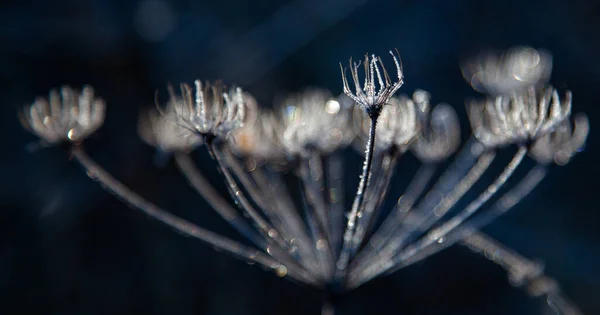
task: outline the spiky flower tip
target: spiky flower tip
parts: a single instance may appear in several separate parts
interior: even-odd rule
[[[325,153],[329,153],[350,143],[354,138],[356,133],[353,127],[353,122],[351,110],[346,104],[333,97],[329,91],[321,89],[311,88],[300,93],[291,95],[284,100],[280,106],[281,118],[281,142],[288,153],[292,155],[300,155],[307,154],[311,150],[317,150]]]
[[[230,88],[228,92],[224,92],[224,86],[219,82],[202,84],[200,80],[195,80],[195,91],[186,83],[181,84],[182,104],[182,109],[176,111],[178,124],[206,138],[226,138],[230,132],[242,126],[246,119],[248,110],[257,107],[248,104],[250,103],[254,104],[255,100],[248,94],[243,92],[241,88],[237,87]]]
[[[503,52],[489,52],[483,53],[463,64],[461,68],[464,78],[475,90],[493,95],[506,95],[515,92],[521,92],[530,86],[545,85],[549,80],[552,68],[552,57],[549,52],[542,50],[537,50],[530,47],[515,47]]]
[[[516,143],[531,142],[553,131],[570,116],[572,99],[571,92],[567,91],[564,102],[560,100],[557,90],[552,87],[548,87],[538,90],[531,86],[524,93],[514,94],[510,96],[498,96],[494,98],[489,98],[482,102],[472,102],[468,109],[469,118],[475,135],[479,141],[487,147],[501,146]]]
[[[177,96],[170,85],[169,90],[170,97],[168,102],[164,109],[152,108],[142,112],[138,125],[138,131],[142,139],[149,144],[165,152],[177,152],[188,151],[193,149],[202,143],[202,139],[195,133],[190,130],[179,125],[177,121],[178,115],[185,116],[191,114],[180,112],[189,109],[184,106],[182,98]]]
[[[42,97],[38,97],[33,104],[24,106],[23,110],[20,114],[21,122],[24,127],[42,139],[50,144],[58,143],[63,141],[76,142],[82,141],[95,131],[102,125],[105,115],[105,104],[103,100],[95,98],[92,86],[85,86],[81,92],[75,90],[67,86],[63,86],[59,92],[51,89],[48,100]]]
[[[420,134],[416,138],[411,146],[411,150],[423,163],[430,163],[443,161],[456,151],[460,143],[460,126],[458,117],[454,109],[449,104],[440,104],[432,108],[429,106],[430,96],[428,92],[421,90],[417,90],[413,95],[412,100],[415,104],[417,111],[419,130]]]
[[[396,91],[403,85],[403,72],[399,60],[393,52],[389,51],[393,58],[396,67],[397,75],[397,80],[393,82],[386,70],[380,57],[373,55],[369,58],[368,54],[366,55],[363,63],[364,67],[364,86],[360,85],[359,71],[360,63],[353,62],[351,57],[349,62],[351,78],[354,83],[355,89],[354,94],[351,90],[346,75],[346,69],[340,64],[342,74],[343,88],[344,93],[351,98],[365,110],[370,117],[377,116],[380,114],[382,108]]]

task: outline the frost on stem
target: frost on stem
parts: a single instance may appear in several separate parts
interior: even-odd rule
[[[392,51],[389,51],[393,58],[396,67],[397,75],[397,81],[392,81],[386,70],[380,57],[372,55],[370,59],[367,53],[363,62],[364,68],[364,86],[361,87],[359,76],[359,69],[361,62],[353,62],[351,57],[349,62],[351,78],[354,83],[355,89],[354,94],[351,90],[346,75],[346,69],[340,64],[342,75],[344,93],[362,107],[370,116],[379,114],[383,105],[385,105],[393,94],[403,85],[403,73],[401,65],[398,58],[394,55]]]

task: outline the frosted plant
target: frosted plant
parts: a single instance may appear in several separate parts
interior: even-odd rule
[[[67,86],[63,86],[59,92],[55,90],[50,91],[49,99],[39,98],[29,106],[25,106],[23,111],[20,116],[22,123],[25,127],[43,140],[51,144],[63,141],[81,141],[98,129],[102,124],[104,119],[105,105],[103,100],[94,97],[94,92],[92,87],[88,86],[84,87],[81,93],[72,89]]]
[[[584,145],[589,129],[587,117],[581,113],[570,119],[572,101],[570,91],[561,102],[558,91],[547,85],[550,57],[534,50],[518,48],[505,53],[502,58],[489,57],[482,63],[467,63],[468,67],[480,65],[477,74],[491,95],[467,104],[473,134],[460,150],[460,127],[456,111],[447,104],[431,106],[431,94],[419,89],[411,96],[393,96],[403,83],[403,72],[397,57],[391,52],[397,75],[392,80],[379,57],[366,55],[361,79],[360,63],[349,62],[353,91],[342,67],[343,96],[333,97],[329,91],[314,88],[287,97],[275,111],[259,109],[253,97],[238,88],[227,89],[220,83],[181,85],[179,94],[169,87],[170,98],[166,105],[143,113],[138,128],[141,136],[147,143],[173,156],[181,172],[212,208],[253,244],[247,246],[184,220],[149,202],[111,176],[85,153],[81,143],[100,126],[104,117],[104,103],[94,97],[90,86],[80,94],[67,87],[50,94],[50,100],[38,99],[21,113],[23,125],[47,143],[71,142],[71,154],[86,170],[88,174],[127,203],[168,225],[223,251],[274,270],[277,275],[326,290],[333,294],[353,289],[374,278],[413,264],[457,243],[485,255],[507,270],[511,283],[525,288],[532,295],[545,297],[556,312],[563,314],[579,314],[577,308],[562,295],[556,282],[544,274],[542,266],[518,254],[478,230],[505,213],[529,193],[543,178],[549,163],[566,164]],[[406,154],[414,154],[422,164],[390,212],[383,209],[397,164]],[[236,209],[211,187],[190,156],[190,151],[205,146],[223,176]],[[350,206],[344,202],[346,164],[340,152],[353,143],[364,146],[364,161],[356,193]],[[491,183],[483,183],[483,175],[495,161],[496,151],[515,146],[513,158]],[[537,163],[518,182],[507,182],[528,155]],[[464,206],[457,207],[474,185],[487,185],[486,189]],[[289,190],[290,174],[299,182],[299,191]],[[437,170],[450,157],[452,161],[443,172]],[[292,201],[299,196],[303,203],[299,205]],[[324,307],[323,313],[331,313],[331,307]]]

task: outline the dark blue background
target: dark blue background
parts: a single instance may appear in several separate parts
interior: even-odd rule
[[[4,1],[0,6],[0,88],[2,151],[0,163],[0,314],[318,314],[323,296],[321,292],[288,281],[213,250],[131,210],[90,180],[78,166],[69,162],[65,147],[49,148],[30,153],[25,148],[36,139],[20,127],[15,113],[19,106],[65,83],[77,87],[90,83],[108,103],[106,123],[86,144],[89,153],[121,180],[152,201],[200,225],[236,238],[235,233],[188,187],[171,162],[161,168],[154,165],[154,152],[137,137],[136,124],[139,109],[153,105],[155,90],[165,91],[166,84],[198,79],[219,79],[242,85],[268,107],[276,96],[314,84],[341,93],[338,62],[370,52],[382,54],[397,46],[403,59],[406,83],[400,92],[411,93],[416,87],[431,91],[434,100],[453,104],[466,125],[464,98],[476,95],[463,80],[458,66],[461,59],[481,49],[528,45],[550,50],[554,56],[553,84],[561,90],[570,89],[574,94],[574,110],[588,113],[592,126],[586,150],[565,167],[556,167],[538,189],[512,211],[485,230],[527,256],[545,261],[548,271],[586,314],[600,314],[600,210],[598,206],[599,152],[600,20],[600,4],[593,1],[368,1],[294,0],[289,2],[224,0],[212,2],[173,1],[158,7],[135,1]],[[339,299],[339,314],[542,314],[543,301],[529,298],[523,291],[510,286],[501,268],[459,246],[387,277],[376,280]],[[196,154],[204,171],[224,190],[214,166],[203,151]],[[358,157],[349,151],[352,175],[359,167]]]

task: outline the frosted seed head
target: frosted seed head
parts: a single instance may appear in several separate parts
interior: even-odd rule
[[[536,50],[530,47],[515,47],[503,52],[485,52],[466,62],[461,67],[463,75],[466,81],[477,91],[493,95],[507,95],[522,92],[530,86],[544,86],[549,80],[552,68],[552,57],[549,52],[542,50]]]
[[[178,123],[183,127],[198,133],[202,136],[207,136],[219,138],[226,138],[230,132],[242,126],[245,121],[249,111],[257,111],[256,101],[248,94],[243,92],[239,87],[233,87],[227,91],[221,82],[209,83],[202,84],[200,80],[196,80],[194,90],[187,84],[181,84],[182,109],[176,111],[178,114]]]
[[[48,100],[39,96],[32,105],[26,105],[20,113],[21,122],[24,127],[48,143],[53,144],[64,141],[73,142],[78,142],[82,141],[95,131],[102,125],[105,115],[105,105],[104,101],[94,96],[94,92],[92,86],[84,86],[81,92],[74,90],[67,86],[63,86],[59,92],[51,89]]]
[[[369,116],[378,115],[383,107],[393,95],[403,84],[403,73],[401,65],[399,61],[399,55],[396,50],[398,57],[390,50],[395,65],[397,74],[396,78],[392,79],[387,72],[380,57],[373,55],[370,58],[367,53],[363,62],[364,70],[364,85],[361,87],[361,79],[359,75],[360,62],[356,63],[350,59],[349,63],[351,80],[354,82],[354,93],[351,89],[346,74],[346,69],[340,64],[342,74],[343,92],[355,101]]]
[[[571,110],[571,93],[567,91],[565,100],[561,102],[557,91],[551,87],[537,89],[531,86],[524,92],[507,96],[490,97],[483,101],[473,101],[468,106],[468,112],[474,134],[478,140],[488,147],[504,146],[513,143],[531,142],[547,134],[553,130],[569,117]]]

